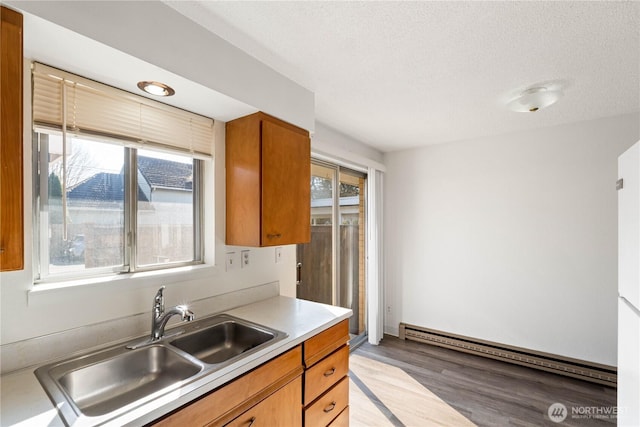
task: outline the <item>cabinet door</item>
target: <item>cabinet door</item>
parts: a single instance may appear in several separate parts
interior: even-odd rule
[[[186,426],[223,425],[268,396],[281,387],[302,374],[302,348],[298,346],[260,366],[216,390],[187,405],[179,410],[155,422],[154,427],[179,427]],[[301,403],[301,391],[297,392],[296,400],[300,409]]]
[[[308,136],[301,134],[264,119],[261,123],[262,145],[262,218],[261,242],[262,246],[269,246],[310,242],[310,140]]]
[[[1,19],[0,82],[1,104],[0,167],[1,171],[0,184],[0,271],[20,270],[24,268],[23,194],[23,155],[22,146],[23,142],[22,91],[23,84],[22,69],[23,56],[22,51],[22,15],[5,7],[1,7]]]
[[[235,427],[261,427],[284,426],[302,426],[302,409],[300,401],[300,397],[302,388],[302,378],[299,377],[294,380],[261,402],[238,417],[227,425]]]

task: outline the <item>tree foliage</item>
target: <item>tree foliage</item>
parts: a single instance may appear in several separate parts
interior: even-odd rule
[[[313,200],[324,199],[329,199],[333,197],[332,180],[316,176],[311,176],[311,197]],[[343,183],[339,184],[340,197],[351,197],[360,195],[360,186]]]
[[[66,185],[67,191],[92,175],[96,169],[96,163],[86,148],[79,144],[69,144],[69,151],[67,155],[66,166]],[[60,183],[63,175],[63,167],[62,158],[58,157],[55,161],[50,163],[50,169],[58,178]]]
[[[48,182],[49,198],[60,198],[62,195],[62,188],[60,180],[57,175],[51,172],[48,177]]]

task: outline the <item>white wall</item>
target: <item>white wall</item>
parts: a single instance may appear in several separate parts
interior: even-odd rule
[[[468,336],[616,366],[617,270],[617,220],[615,180],[618,155],[640,138],[638,113],[562,126],[386,154],[385,219],[386,307],[385,330],[397,334],[399,321]]]

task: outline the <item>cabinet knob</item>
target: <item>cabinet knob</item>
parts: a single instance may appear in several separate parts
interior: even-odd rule
[[[274,238],[281,238],[282,234],[280,233],[276,233],[278,234],[267,234],[267,238],[271,239]]]
[[[0,254],[3,254],[5,252],[5,248],[4,247],[0,247]]]
[[[336,406],[336,402],[334,400],[332,403],[322,410],[326,413],[328,413],[332,411]]]
[[[252,427],[255,421],[256,421],[256,417],[252,417],[249,421],[249,423],[247,427]]]

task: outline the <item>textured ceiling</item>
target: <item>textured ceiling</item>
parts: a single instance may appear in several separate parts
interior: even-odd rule
[[[640,2],[515,2],[257,2],[165,1],[169,6],[277,70],[316,93],[316,120],[384,152],[425,145],[531,129],[640,111]],[[503,104],[515,93],[537,82],[560,81],[565,85],[565,96],[555,105],[535,113],[515,113],[506,109]]]

